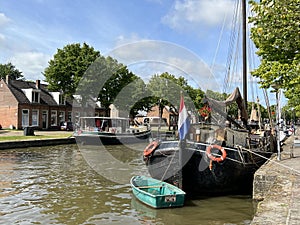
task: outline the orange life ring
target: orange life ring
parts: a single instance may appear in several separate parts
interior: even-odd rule
[[[211,145],[207,147],[206,152],[206,153],[208,156],[212,161],[221,162],[225,160],[227,155],[227,154],[224,148],[218,145]],[[217,149],[222,152],[222,156],[220,157],[216,157],[211,154],[211,150],[213,149]]]
[[[158,147],[159,143],[158,141],[154,141],[152,142],[148,145],[146,147],[144,150],[144,153],[143,153],[146,158],[148,156]]]

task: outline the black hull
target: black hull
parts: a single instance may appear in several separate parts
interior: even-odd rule
[[[182,188],[188,195],[193,196],[236,194],[251,194],[253,177],[255,172],[266,160],[261,157],[246,151],[240,152],[236,149],[226,149],[227,157],[224,161],[219,163],[213,161],[211,169],[209,168],[210,160],[205,152],[207,146],[199,144],[197,147],[193,148],[188,147],[183,149],[183,153],[180,157],[180,153],[177,142],[173,142],[174,146],[173,148],[165,148],[161,146],[152,156],[148,158],[146,163],[150,174],[154,178],[163,180],[176,185],[179,184],[182,178]],[[266,158],[270,157],[272,153],[260,153]],[[181,170],[180,164],[183,165]]]
[[[130,144],[139,143],[148,141],[151,134],[151,131],[147,131],[143,132],[130,134],[126,133],[127,134],[115,134],[111,133],[103,134],[78,134],[74,135],[75,139],[78,144],[91,145],[111,145]]]

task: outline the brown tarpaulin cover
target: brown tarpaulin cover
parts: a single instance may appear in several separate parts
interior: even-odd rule
[[[224,101],[226,102],[224,102],[226,106],[230,105],[235,102],[237,103],[239,110],[240,108],[241,113],[241,117],[246,120],[248,120],[248,115],[246,110],[245,103],[242,98],[241,94],[239,90],[239,88],[236,88],[232,94]]]
[[[225,107],[235,103],[237,104],[241,114],[241,119],[246,125],[246,123],[248,119],[248,115],[246,109],[245,104],[240,93],[239,88],[236,88],[230,96],[224,101],[219,101],[212,99],[206,97],[205,103],[206,101],[210,106],[213,109],[220,112],[220,110],[224,109],[223,113],[224,111],[225,113]]]

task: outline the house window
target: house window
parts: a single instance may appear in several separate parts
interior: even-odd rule
[[[79,119],[80,115],[80,112],[76,111],[75,113],[75,117]]]
[[[60,111],[59,114],[59,122],[64,122],[65,120],[65,112],[64,111]]]
[[[76,111],[75,113],[75,117],[73,122],[78,125],[79,123],[80,116],[80,112]]]
[[[40,101],[40,93],[39,92],[33,91],[32,94],[32,102],[35,103],[39,103]]]
[[[43,110],[42,113],[42,128],[44,129],[48,128],[48,111],[47,110]]]
[[[22,127],[29,126],[29,110],[27,109],[23,109],[22,112]]]
[[[51,126],[57,126],[57,111],[55,110],[51,110]]]
[[[59,97],[59,104],[61,105],[65,105],[65,101],[66,103],[64,95],[60,94]]]
[[[68,122],[72,121],[72,112],[70,111],[68,111],[68,116],[67,121],[70,121]]]
[[[32,126],[38,126],[39,124],[38,125],[39,111],[37,110],[32,110]]]

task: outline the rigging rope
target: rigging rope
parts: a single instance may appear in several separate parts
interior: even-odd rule
[[[294,169],[290,167],[276,161],[261,155],[249,149],[242,148],[247,151],[248,151],[253,154],[258,156],[268,161],[276,164],[280,166],[290,170],[300,175],[300,171]]]
[[[216,52],[214,56],[213,61],[210,67],[213,72],[213,68],[215,64],[216,57],[218,54],[220,45],[221,39],[222,38],[224,29],[227,16],[227,12],[224,17],[224,18],[220,34],[219,39],[217,46]]]
[[[264,99],[265,97],[266,102],[267,110],[269,118],[270,123],[270,127],[272,131],[274,129],[274,125],[272,121],[273,121],[271,115],[272,117],[271,112],[271,111],[269,99],[267,94],[267,90],[265,89],[263,89]]]
[[[164,174],[162,176],[160,180],[162,180],[163,181],[165,177],[165,176],[167,173],[172,163],[174,158],[175,158],[176,152],[173,153],[175,154],[173,154],[169,164],[164,172]],[[182,169],[181,167],[180,169]]]
[[[288,166],[282,164],[276,161],[262,155],[256,152],[251,150],[252,149],[242,148],[241,146],[237,146],[243,150],[247,151],[264,159],[272,163],[274,163],[281,166],[294,172],[298,174],[300,174],[300,171],[294,169]],[[227,157],[226,160],[229,160],[237,163],[244,164],[246,163]],[[223,148],[228,151],[228,150],[235,151],[239,152],[239,150],[227,148]],[[205,153],[207,151],[196,149],[198,150],[193,150],[201,153]],[[209,144],[206,145],[209,146]],[[216,154],[217,156],[219,155],[217,154]]]
[[[223,92],[226,93],[228,89],[228,84],[230,79],[231,67],[232,58],[233,56],[234,44],[236,41],[236,30],[240,30],[238,29],[237,29],[238,13],[239,5],[239,1],[236,1],[236,4],[234,8],[234,12],[231,24],[231,32],[229,40],[229,48],[228,46],[229,51],[227,59],[226,66],[227,70],[224,79],[224,83]]]

